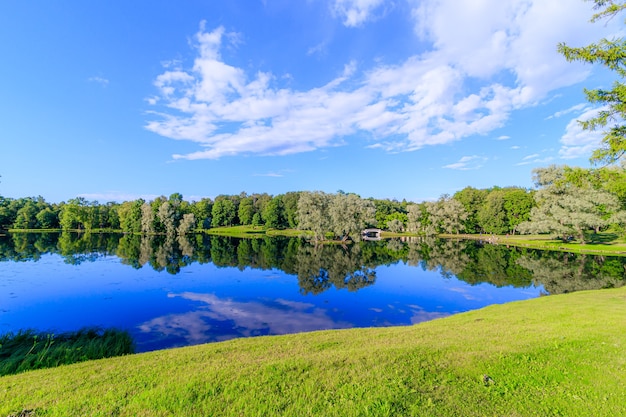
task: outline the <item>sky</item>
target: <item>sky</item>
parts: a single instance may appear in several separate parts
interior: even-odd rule
[[[603,37],[622,36],[621,19],[590,23],[592,3],[581,0],[190,0],[54,0],[3,0],[0,6],[0,195],[13,198],[42,196],[50,203],[80,197],[103,202],[132,200],[181,193],[186,200],[245,192],[277,194],[293,191],[356,192],[359,196],[414,201],[433,200],[468,186],[479,188],[514,186],[532,187],[532,169],[553,164],[589,167],[589,156],[600,140],[600,133],[582,131],[577,121],[590,117],[598,110],[586,102],[583,88],[610,87],[614,75],[600,67],[568,62],[556,51],[558,42],[580,47]]]

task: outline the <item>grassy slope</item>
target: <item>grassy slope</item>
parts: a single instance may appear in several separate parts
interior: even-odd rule
[[[626,410],[626,288],[583,292],[494,306],[414,326],[317,332],[305,334],[234,340],[220,343],[154,352],[83,363],[0,378],[0,416],[15,415],[25,409],[35,409],[36,415],[65,416],[73,415],[134,416],[198,415],[263,416],[271,415],[378,416],[414,415],[435,416],[529,416],[533,415],[594,416],[624,416]],[[485,384],[483,380],[485,374],[493,378]]]

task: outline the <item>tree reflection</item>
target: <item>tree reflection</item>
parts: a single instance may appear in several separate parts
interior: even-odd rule
[[[278,269],[297,277],[302,294],[319,294],[331,288],[355,291],[376,283],[376,267],[402,262],[431,271],[437,271],[445,278],[455,277],[472,285],[487,283],[500,287],[505,286],[524,287],[541,284],[549,294],[555,294],[588,289],[595,289],[623,286],[626,282],[626,258],[582,255],[514,248],[471,241],[418,238],[356,243],[348,246],[336,245],[311,245],[303,240],[293,238],[269,237],[249,239],[191,234],[175,236],[130,234],[52,233],[20,233],[0,237],[0,261],[38,261],[44,253],[59,254],[67,263],[74,264],[93,261],[102,256],[118,256],[122,263],[140,269],[147,265],[155,270],[176,274],[192,263],[204,264],[210,262],[219,267],[253,268],[266,270]]]
[[[535,251],[519,258],[517,261],[520,266],[532,272],[534,281],[543,285],[548,294],[558,294],[584,290],[589,290],[620,287],[626,284],[626,265],[622,258],[607,258],[600,256],[579,255],[567,253],[541,252]]]
[[[376,270],[364,264],[361,248],[362,244],[355,244],[348,247],[329,245],[320,245],[316,246],[306,245],[300,246],[297,256],[297,273],[301,294],[318,294],[325,291],[333,286],[338,289],[346,289],[353,291],[374,284],[376,279]]]

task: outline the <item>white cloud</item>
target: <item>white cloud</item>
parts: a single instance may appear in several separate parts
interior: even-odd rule
[[[521,147],[517,145],[513,145],[515,146],[511,146],[510,149],[516,150],[521,149]]]
[[[109,84],[109,80],[105,78],[99,76],[89,77],[87,81],[92,82],[100,84],[103,86],[107,86]]]
[[[511,137],[506,135],[502,135],[498,137],[497,140],[507,140],[511,138]]]
[[[253,176],[264,177],[283,177],[284,175],[279,173],[273,172],[269,172],[267,173],[261,173],[253,174]]]
[[[589,105],[585,103],[581,103],[564,110],[556,112],[553,114],[547,117],[546,120],[562,117],[563,116],[574,112],[579,113],[584,110],[588,110],[589,109]]]
[[[575,119],[571,120],[566,127],[565,134],[561,137],[560,141],[562,145],[559,151],[559,156],[564,159],[572,159],[584,157],[589,158],[593,150],[599,147],[603,135],[602,131],[591,131],[583,129],[578,120],[587,120],[596,116],[601,109],[589,109]]]
[[[593,39],[595,26],[589,24],[590,7],[583,2],[575,2],[566,8],[555,2],[520,0],[503,1],[499,0],[485,0],[470,2],[459,2],[455,0],[424,0],[413,12],[416,19],[416,31],[423,39],[431,41],[440,55],[448,62],[455,62],[467,76],[486,79],[504,72],[515,79],[515,97],[511,97],[511,104],[515,107],[537,102],[549,91],[581,81],[586,75],[590,68],[569,63],[556,53],[556,44],[565,41],[574,44],[583,44]]]
[[[310,47],[307,51],[307,55],[318,55],[316,54],[324,55],[326,52],[328,46],[328,42],[329,41],[325,40],[314,46]]]
[[[550,150],[545,150],[540,153],[536,153],[523,157],[521,162],[517,163],[516,166],[520,166],[532,164],[544,164],[553,161],[554,157],[550,156],[546,156],[542,157],[542,154],[544,154],[552,151]]]
[[[356,27],[361,25],[372,18],[372,13],[383,4],[386,0],[335,0],[332,6],[332,11],[343,20],[343,24],[348,27]]]
[[[503,126],[513,110],[536,105],[552,91],[585,79],[590,68],[566,62],[556,51],[556,43],[584,44],[599,35],[588,25],[589,7],[583,2],[575,2],[566,9],[555,3],[529,0],[462,2],[452,0],[424,0],[416,7],[413,14],[420,37],[432,44],[432,49],[393,65],[378,64],[371,68],[359,68],[352,62],[346,64],[344,71],[324,85],[306,90],[292,90],[282,77],[261,70],[253,73],[227,63],[221,56],[220,49],[237,40],[237,36],[226,32],[222,27],[209,31],[202,25],[195,37],[196,58],[192,67],[186,69],[171,64],[153,81],[159,94],[145,100],[161,108],[150,113],[154,118],[145,124],[148,130],[169,138],[196,142],[203,148],[193,153],[173,155],[175,159],[212,159],[238,154],[284,155],[343,145],[347,138],[357,134],[369,141],[369,147],[378,147],[388,152],[413,151],[428,145],[444,144],[474,135],[483,135]],[[382,1],[335,1],[334,6],[351,25],[366,21]]]
[[[484,162],[487,161],[487,158],[474,155],[472,156],[465,156],[461,158],[458,162],[443,166],[443,168],[458,170],[473,170],[478,169],[482,167]]]

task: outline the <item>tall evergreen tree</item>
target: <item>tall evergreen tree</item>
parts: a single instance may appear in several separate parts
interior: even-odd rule
[[[626,85],[624,81],[626,77],[626,40],[623,38],[605,39],[583,47],[570,47],[563,43],[558,44],[558,51],[569,61],[579,61],[594,64],[600,64],[615,72],[618,78],[609,89],[602,88],[590,89],[585,89],[585,93],[589,102],[603,106],[597,116],[581,122],[583,129],[590,130],[605,129],[601,147],[593,152],[592,162],[609,164],[619,161],[626,154],[626,126],[624,122],[626,118]],[[613,17],[622,12],[626,7],[626,2],[611,0],[593,0],[596,12],[592,17],[591,22]]]

